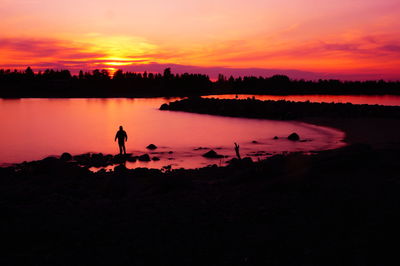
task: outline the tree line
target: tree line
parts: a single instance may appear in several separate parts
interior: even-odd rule
[[[208,75],[187,73],[179,74],[172,73],[170,68],[166,68],[163,73],[148,73],[126,72],[119,70],[111,75],[109,71],[97,69],[90,71],[81,71],[76,75],[72,75],[69,70],[55,70],[51,69],[35,72],[29,67],[23,70],[0,69],[0,97],[6,98],[31,97],[140,97],[163,96],[183,96],[217,94],[290,94],[400,94],[400,81],[390,82],[382,80],[376,81],[358,81],[322,80],[315,81],[293,80],[284,75],[275,75],[271,77],[262,77],[248,76],[235,78],[231,76],[229,78],[221,74],[213,82]]]

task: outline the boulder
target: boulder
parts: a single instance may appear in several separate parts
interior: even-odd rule
[[[116,164],[120,164],[125,162],[127,158],[122,154],[118,154],[114,156],[112,160],[113,163]]]
[[[229,166],[237,167],[242,166],[249,166],[253,164],[253,160],[249,157],[246,157],[240,160],[236,158],[234,158],[228,161],[227,162]]]
[[[58,162],[58,159],[57,158],[53,156],[48,156],[50,157],[47,157],[40,161],[43,164],[54,164]]]
[[[90,162],[91,165],[97,167],[103,166],[107,166],[108,162],[108,157],[106,157],[101,153],[95,153],[93,154],[92,154]]]
[[[152,160],[155,161],[160,161],[160,158],[158,157],[153,157]]]
[[[299,141],[300,139],[299,135],[297,133],[293,133],[289,135],[288,138],[289,140],[294,141]]]
[[[159,109],[160,110],[169,110],[169,105],[165,103],[164,104],[163,103]]]
[[[278,136],[276,136],[272,139],[276,140],[279,139]]]
[[[201,156],[204,156],[202,157],[211,158],[224,158],[224,156],[217,153],[213,150],[211,150],[209,151]]]
[[[152,144],[151,144],[146,147],[146,148],[150,150],[154,150],[158,148],[156,145]]]
[[[236,166],[240,164],[240,160],[237,158],[232,158],[232,159],[226,162],[227,164],[228,162],[228,165],[232,166]]]
[[[131,156],[127,158],[127,161],[130,162],[136,162],[137,161],[137,157],[133,156]]]
[[[124,164],[120,164],[116,166],[115,165],[114,170],[116,172],[120,172],[118,173],[124,172],[127,170],[126,166]]]
[[[73,156],[73,159],[79,163],[79,164],[83,165],[87,165],[89,163],[90,159],[90,153],[86,153],[86,154],[77,155]]]
[[[60,159],[64,161],[68,161],[72,160],[72,155],[69,153],[66,152],[62,154],[60,158]]]
[[[141,161],[150,161],[151,160],[149,155],[148,154],[144,154],[140,156],[138,156],[138,160]]]
[[[249,165],[253,164],[253,160],[249,157],[246,157],[241,160],[242,165]]]

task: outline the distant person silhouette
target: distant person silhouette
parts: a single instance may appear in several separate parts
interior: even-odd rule
[[[115,142],[118,138],[118,142],[120,153],[121,154],[122,154],[122,150],[124,154],[126,154],[125,141],[127,141],[127,135],[125,131],[124,131],[122,126],[120,126],[118,131],[117,132],[115,138]]]

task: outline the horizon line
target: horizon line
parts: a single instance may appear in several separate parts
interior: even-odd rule
[[[223,75],[227,78],[233,77],[234,78],[255,77],[270,78],[274,76],[286,76],[292,81],[309,81],[316,82],[320,80],[338,80],[342,82],[366,82],[371,81],[400,82],[400,78],[396,74],[391,77],[383,77],[386,75],[377,73],[373,74],[351,73],[327,73],[307,71],[292,69],[252,68],[234,68],[222,66],[207,67],[203,66],[197,66],[174,64],[162,64],[153,62],[153,63],[124,66],[120,68],[107,66],[84,68],[69,67],[62,65],[48,67],[33,65],[24,66],[20,65],[11,65],[7,66],[6,64],[0,65],[2,71],[17,71],[21,72],[25,71],[30,67],[36,75],[47,70],[60,71],[69,71],[72,76],[78,76],[81,71],[84,73],[93,73],[94,70],[106,70],[111,78],[115,72],[120,70],[126,73],[144,73],[163,74],[165,69],[170,68],[172,73],[177,74],[199,74],[208,76],[211,81],[216,81],[219,75]]]

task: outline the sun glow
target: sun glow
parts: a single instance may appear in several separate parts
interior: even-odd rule
[[[100,36],[89,37],[86,42],[90,43],[94,50],[99,50],[104,52],[107,56],[106,58],[111,60],[118,61],[127,61],[131,60],[130,58],[141,56],[152,53],[157,50],[157,46],[142,38],[137,37],[123,36],[106,36],[98,35]]]
[[[104,56],[93,58],[91,64],[93,67],[102,66],[106,68],[108,66],[128,66],[139,63],[147,63],[151,61],[155,61],[156,59],[146,55],[155,53],[157,46],[137,37],[115,36],[104,36],[91,34],[86,41],[87,42],[91,52],[103,54]]]
[[[118,69],[110,67],[109,68],[105,68],[109,73],[111,77],[113,77],[115,73]]]
[[[133,63],[131,62],[106,62],[103,64],[111,66],[125,66],[130,65]]]

